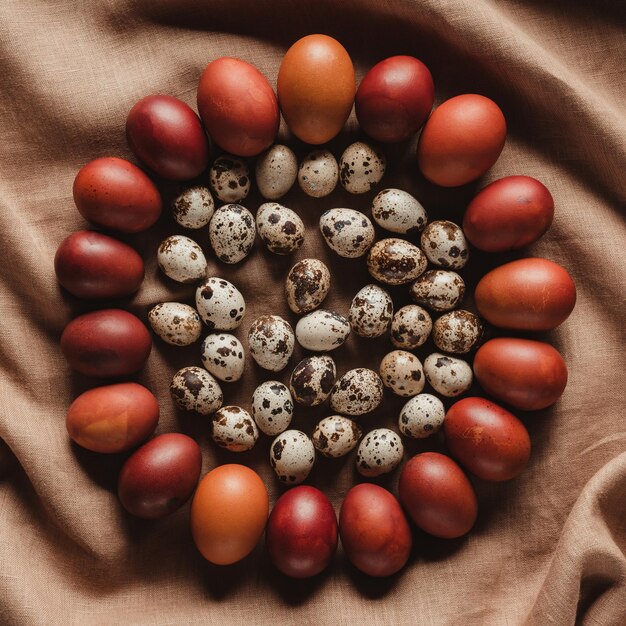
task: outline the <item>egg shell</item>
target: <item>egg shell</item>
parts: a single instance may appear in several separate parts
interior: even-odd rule
[[[501,265],[488,273],[479,281],[475,291],[475,302],[480,315],[495,326],[508,329],[534,331],[545,331],[554,329],[567,319],[573,310],[576,302],[576,287],[570,275],[563,267],[547,259],[535,258],[524,258]]]
[[[237,203],[247,197],[251,187],[250,171],[245,160],[226,154],[219,157],[214,161],[210,169],[209,174],[210,186],[217,198],[224,203]]]
[[[476,378],[485,391],[494,397],[520,410],[538,410],[543,409],[555,403],[563,393],[567,385],[568,371],[562,356],[553,346],[544,342],[519,338],[495,338],[485,343],[476,353],[474,363]]]
[[[200,175],[207,168],[209,149],[207,138],[199,118],[187,104],[178,99],[168,95],[151,95],[143,98],[134,105],[128,115],[126,122],[126,135],[129,146],[135,155],[157,174],[169,180],[179,181],[192,179]]]
[[[342,315],[328,310],[316,310],[306,315],[299,320],[295,329],[296,340],[305,349],[318,352],[331,351],[344,344],[350,333],[350,325],[348,319]]]
[[[280,434],[272,443],[270,450],[270,464],[279,480],[288,485],[295,485],[304,481],[312,470],[315,460],[315,449],[312,442],[306,434],[297,430],[287,430]]]
[[[412,398],[405,404],[401,410],[398,421],[398,425],[402,434],[408,437],[420,439],[426,438],[440,431],[445,418],[445,408],[440,399],[433,395],[421,393]]]
[[[349,317],[351,329],[358,335],[362,337],[373,338],[382,336],[388,331],[393,315],[393,302],[387,291],[374,284],[369,284],[362,288],[353,299],[350,308]]]
[[[240,262],[249,254],[253,246],[256,233],[254,218],[251,212],[243,206],[236,204],[229,204],[221,207],[216,211],[209,225],[209,237],[211,245],[217,257],[224,263],[233,264]]]
[[[144,278],[144,263],[139,254],[131,247],[116,239],[95,231],[78,231],[70,235],[59,245],[54,260],[55,273],[60,284],[74,296],[84,299],[120,298],[131,294],[138,290]]]
[[[423,230],[427,223],[428,219],[425,209],[414,197],[407,192],[399,189],[390,188],[383,190],[376,195],[372,204],[372,216],[381,228],[394,233],[409,235],[417,235]]]
[[[386,159],[384,154],[363,142],[355,142],[346,148],[339,161],[339,179],[344,189],[353,194],[360,194],[367,193],[381,181],[386,169]]]
[[[422,233],[420,240],[420,246],[429,261],[437,266],[457,270],[465,266],[469,258],[469,248],[461,227],[452,222],[444,220],[438,220],[427,225]]]
[[[318,145],[328,142],[341,131],[351,111],[356,91],[354,68],[348,52],[338,41],[326,35],[312,34],[302,38],[291,46],[282,60],[277,81],[278,97],[283,116],[291,132],[303,142]]]
[[[266,487],[258,474],[249,468],[238,464],[226,464],[215,468],[203,477],[195,493],[191,508],[191,532],[196,546],[205,559],[217,565],[228,565],[241,560],[251,552],[257,544],[265,528],[269,511],[269,499]]]
[[[151,351],[152,343],[150,334],[145,326],[137,317],[126,311],[119,309],[105,309],[83,314],[77,317],[66,326],[60,338],[61,349],[70,366],[77,371],[88,376],[101,377],[113,377],[128,376],[137,372],[143,367]]]
[[[328,246],[341,257],[348,258],[357,258],[364,255],[374,242],[375,234],[374,228],[369,218],[359,211],[345,208],[334,208],[323,213],[320,219],[320,230]]]
[[[219,446],[233,452],[242,452],[247,451],[253,448],[258,438],[258,430],[255,422],[248,412],[237,406],[225,406],[217,410],[213,416],[212,421],[212,430],[211,435],[214,442]]]
[[[158,220],[162,210],[162,201],[158,189],[147,175],[135,165],[123,159],[112,157],[103,157],[92,161],[81,168],[74,181],[73,188],[74,201],[81,215],[89,221],[104,227],[127,233],[136,233],[146,230]]]
[[[334,415],[323,419],[318,423],[313,432],[312,439],[314,446],[318,452],[327,457],[336,458],[344,456],[353,450],[357,445],[362,434],[361,428],[352,420],[339,415]]]
[[[196,310],[188,305],[176,302],[166,302],[155,305],[148,313],[148,320],[152,329],[162,340],[171,345],[180,346],[188,346],[198,340],[202,331],[202,323]]]
[[[290,270],[286,278],[285,287],[288,306],[295,313],[307,313],[317,308],[326,297],[330,288],[330,270],[320,259],[306,258],[295,264]]]
[[[159,406],[157,400],[149,390],[137,383],[128,382],[98,387],[84,392],[74,400],[68,411],[66,419],[66,428],[71,439],[83,448],[100,453],[116,453],[131,449],[150,436],[157,426],[159,415]]]
[[[464,94],[449,99],[436,108],[425,125],[420,136],[417,153],[419,167],[423,175],[431,182],[444,187],[454,187],[467,184],[483,175],[497,160],[504,146],[507,130],[504,115],[495,102],[483,96],[474,94]]]
[[[250,352],[257,364],[264,369],[276,372],[285,368],[293,352],[295,341],[294,333],[289,323],[279,316],[275,315],[264,315],[253,321],[248,333],[248,341]]]
[[[425,271],[427,264],[426,256],[417,246],[405,240],[394,238],[388,238],[376,242],[370,250],[367,259],[368,272],[377,280],[390,285],[399,285],[413,281]]]
[[[225,151],[234,155],[246,157],[257,155],[271,146],[278,131],[280,116],[276,95],[264,75],[254,66],[244,61],[229,57],[221,57],[209,63],[201,75],[197,92],[197,102],[200,115],[211,138]]]
[[[395,394],[404,397],[408,397],[416,395],[423,390],[425,383],[425,379],[422,365],[418,358],[409,352],[402,350],[397,350],[389,353],[381,360],[379,371],[383,384]]]
[[[453,309],[460,305],[465,295],[465,284],[462,278],[455,272],[444,270],[428,270],[417,279],[410,287],[409,295],[416,303],[437,312],[448,311]]]
[[[293,151],[285,145],[277,144],[259,156],[256,163],[255,178],[258,189],[262,196],[269,200],[277,200],[286,194],[292,187],[297,177],[298,167],[297,159]]]
[[[262,383],[256,388],[253,394],[251,408],[251,413],[259,429],[266,435],[275,436],[288,428],[293,416],[294,408],[293,398],[288,388],[278,381],[271,380]]]
[[[373,139],[383,142],[398,142],[406,140],[420,128],[429,116],[434,100],[434,86],[431,73],[423,63],[414,57],[403,55],[388,57],[370,68],[363,78],[356,93],[355,104],[356,113],[361,129]]]
[[[174,376],[170,385],[170,395],[178,407],[187,411],[194,411],[204,416],[211,415],[222,406],[223,398],[223,393],[216,379],[207,371],[201,367],[189,366],[178,370]]]
[[[201,247],[193,240],[183,235],[173,235],[162,241],[157,252],[157,262],[160,269],[164,274],[173,280],[183,283],[192,283],[204,278],[207,270],[207,262]]]
[[[390,331],[390,337],[392,344],[396,347],[408,350],[412,350],[417,348],[425,343],[430,335],[432,328],[432,319],[426,310],[417,305],[406,305],[397,311],[394,315],[392,319]]]
[[[202,464],[202,456],[198,444],[188,436],[178,433],[166,433],[158,436],[142,446],[129,457],[121,469],[118,484],[118,496],[125,509],[133,515],[147,519],[156,519],[169,515],[182,506],[191,496],[198,482]]]
[[[383,395],[383,383],[378,374],[372,370],[365,368],[355,368],[347,372],[337,380],[331,392],[330,399],[330,405],[333,410],[341,414],[352,416],[359,416],[371,412],[380,405]]]
[[[281,255],[291,254],[299,248],[304,241],[305,226],[299,216],[292,210],[277,203],[272,202],[262,204],[257,211],[256,218],[256,227],[259,235],[270,252]]]
[[[453,456],[472,473],[485,480],[500,481],[509,480],[519,475],[527,464],[530,457],[531,445],[527,430],[519,419],[503,408],[483,398],[469,397],[455,403],[448,410],[444,423],[444,430],[447,446]]]
[[[540,181],[528,176],[509,176],[493,182],[481,190],[469,204],[464,214],[463,229],[468,240],[477,248],[486,252],[504,252],[524,247],[538,240],[551,226],[554,215],[554,201],[548,189]]]
[[[377,485],[366,483],[362,483],[351,488],[343,501],[339,517],[339,530],[342,546],[351,563],[358,569],[368,575],[380,577],[393,575],[403,568],[409,557],[412,545],[412,537],[410,527],[399,503],[390,492]]]
[[[214,213],[215,205],[213,197],[209,189],[206,187],[197,185],[186,189],[176,196],[172,202],[172,216],[177,223],[185,228],[192,229],[198,229],[208,225]]]
[[[468,363],[458,358],[437,353],[433,353],[424,359],[424,372],[428,382],[436,392],[446,397],[454,397],[463,393],[469,389],[473,381],[473,376],[472,369]]]
[[[315,355],[301,360],[294,369],[291,375],[289,384],[292,395],[297,403],[306,406],[316,406],[324,402],[329,396],[336,379],[336,367],[332,358],[327,355]]]
[[[434,536],[447,539],[459,537],[469,532],[476,521],[478,510],[476,494],[466,475],[454,461],[445,455],[433,452],[426,452],[415,456],[406,463],[400,475],[399,484],[399,498],[408,515],[419,528]]]
[[[378,428],[366,433],[360,444],[357,453],[356,466],[359,473],[367,477],[376,477],[394,470],[401,463],[404,452],[404,448],[401,439],[394,431],[384,428]]]
[[[268,521],[266,533],[266,545],[271,561],[282,573],[290,577],[300,579],[317,575],[328,567],[336,551],[338,540],[338,527],[335,512],[327,497],[318,489],[308,486],[298,486],[283,493],[274,506]]]
[[[436,320],[433,326],[433,341],[437,348],[445,352],[457,354],[464,354],[470,352],[481,339],[483,332],[483,326],[479,317],[469,311],[463,310],[456,310],[444,314]]]
[[[311,197],[318,198],[324,197],[330,194],[336,187],[339,177],[339,166],[333,154],[327,150],[316,150],[306,155],[299,166],[297,177],[299,185],[303,192]]]
[[[241,324],[246,311],[245,301],[240,291],[230,282],[218,277],[209,277],[197,288],[195,298],[196,307],[201,318],[208,328],[212,330],[233,330]]]
[[[240,379],[243,374],[245,364],[243,347],[239,340],[233,335],[225,333],[209,334],[203,341],[201,353],[201,359],[204,366],[211,374],[220,380],[227,382],[234,382]]]

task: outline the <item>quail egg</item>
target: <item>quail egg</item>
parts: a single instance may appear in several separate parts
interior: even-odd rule
[[[430,394],[419,394],[408,401],[401,410],[398,422],[401,433],[408,437],[421,439],[426,438],[438,432],[441,428],[443,424],[445,416],[445,407],[440,399]]]
[[[332,153],[326,150],[315,150],[307,155],[300,165],[297,176],[299,185],[304,193],[312,197],[319,198],[329,195],[336,187],[339,175],[339,168],[336,160]]]
[[[176,235],[167,238],[161,242],[157,255],[157,263],[162,272],[171,279],[183,283],[192,283],[205,277],[207,269],[207,262],[201,247],[194,241],[186,236]]]
[[[463,310],[456,310],[444,314],[435,321],[433,328],[433,342],[441,351],[457,354],[463,354],[467,353],[474,348],[482,336],[483,326],[479,317],[469,311]]]
[[[398,310],[394,315],[391,324],[390,338],[392,343],[395,347],[407,350],[412,350],[417,348],[425,343],[430,335],[433,326],[431,317],[425,309],[417,305],[407,305]]]
[[[315,449],[311,440],[305,433],[297,430],[287,430],[277,436],[270,447],[270,463],[280,481],[288,485],[295,485],[304,481],[312,470],[315,460]]]
[[[251,354],[258,365],[264,369],[276,372],[285,368],[294,349],[295,339],[293,330],[289,323],[279,316],[275,315],[263,315],[254,320],[248,332],[248,342]]]
[[[375,234],[374,228],[368,217],[359,211],[347,208],[333,208],[323,213],[320,219],[320,230],[328,246],[341,257],[348,258],[355,258],[363,256],[374,242]]]
[[[224,203],[236,203],[246,198],[250,190],[250,172],[247,163],[243,160],[237,157],[230,155],[222,155],[216,159],[210,169],[209,175],[211,188],[217,197]]]
[[[231,334],[223,333],[209,334],[203,341],[201,355],[201,359],[205,368],[214,376],[220,380],[227,382],[234,382],[240,379],[243,374],[245,364],[243,347],[239,340]]]
[[[304,359],[297,364],[292,373],[290,380],[290,388],[295,401],[304,406],[316,406],[324,402],[330,394],[336,378],[336,367],[332,358],[327,355],[316,355]]]
[[[367,433],[359,445],[356,462],[357,469],[360,474],[367,477],[376,477],[392,471],[401,463],[404,452],[403,444],[398,434],[388,428],[378,428]]]
[[[369,284],[362,288],[354,297],[350,306],[349,319],[351,328],[358,336],[369,338],[380,337],[388,331],[393,315],[393,302],[387,291],[374,284]]]
[[[346,340],[350,332],[350,325],[347,318],[335,312],[324,310],[316,310],[301,318],[296,325],[295,332],[296,338],[299,344],[306,349],[319,352],[334,350],[343,344]]]
[[[196,310],[188,305],[176,302],[166,302],[155,305],[148,313],[148,320],[152,329],[162,340],[171,345],[180,346],[186,346],[190,345],[199,339],[202,329],[202,323]]]
[[[254,421],[248,412],[237,406],[226,406],[221,408],[213,415],[212,422],[212,439],[219,446],[233,452],[242,452],[247,451],[253,448],[258,438],[258,430]]]
[[[389,285],[398,285],[407,283],[415,279],[425,271],[427,264],[427,259],[421,250],[416,246],[405,240],[394,238],[386,238],[375,243],[369,252],[367,262],[369,272],[373,278]]]
[[[291,188],[296,180],[298,169],[296,156],[290,148],[284,145],[276,144],[258,157],[256,164],[256,184],[262,196],[269,200],[276,200],[285,195]]]
[[[364,142],[355,142],[347,147],[341,157],[339,164],[339,178],[342,186],[349,192],[355,194],[361,194],[369,191],[383,179],[386,166],[386,160],[384,155]]]
[[[396,350],[387,354],[381,361],[379,371],[383,384],[395,394],[404,397],[409,397],[417,395],[423,390],[425,383],[425,379],[422,365],[419,359],[414,355],[409,352],[402,350]]]
[[[422,233],[420,243],[422,249],[430,262],[437,266],[452,269],[460,269],[464,267],[469,257],[469,250],[467,242],[461,227],[450,221],[441,220],[429,223]]]
[[[211,245],[217,257],[225,263],[232,264],[238,263],[248,255],[253,246],[256,232],[254,218],[248,209],[238,204],[227,204],[216,210],[209,226],[209,237]]]
[[[172,214],[175,221],[180,225],[189,229],[198,229],[204,227],[210,222],[215,210],[214,200],[208,188],[203,186],[194,186],[183,191],[172,201]]]
[[[285,287],[288,306],[295,313],[307,313],[317,308],[327,296],[330,286],[330,272],[328,268],[322,261],[312,258],[305,258],[294,265],[289,272],[286,279]]]
[[[293,400],[289,389],[281,382],[271,380],[262,383],[256,388],[253,394],[251,407],[252,415],[258,427],[264,434],[274,436],[282,432],[288,428],[292,418],[294,410]]]
[[[333,410],[343,415],[358,416],[374,411],[380,404],[383,396],[383,384],[379,375],[372,370],[365,368],[357,368],[348,371],[335,383],[330,396],[330,405]]]
[[[427,357],[424,362],[424,372],[427,380],[434,390],[446,397],[455,397],[465,392],[471,387],[473,379],[473,374],[470,365],[465,361],[461,359],[437,353],[433,353]]]
[[[203,321],[210,330],[232,330],[238,327],[241,323],[246,311],[244,298],[240,291],[230,282],[218,277],[209,277],[197,288],[195,297],[196,307]]]
[[[256,227],[260,237],[270,252],[281,255],[289,254],[295,251],[303,244],[305,228],[299,216],[292,210],[274,202],[261,204],[257,212],[256,219]]]
[[[211,415],[222,406],[223,398],[222,391],[217,381],[209,372],[202,368],[194,366],[189,366],[181,369],[175,374],[170,385],[170,393],[177,406],[188,411],[194,411],[205,416]]]
[[[438,312],[451,310],[457,307],[463,299],[465,294],[465,284],[462,278],[455,272],[444,270],[429,270],[420,276],[410,287],[410,297],[418,304]]]
[[[372,206],[372,216],[381,228],[394,233],[410,235],[416,235],[423,230],[427,222],[427,215],[425,209],[411,194],[398,189],[390,188],[380,192],[375,196]]]
[[[346,455],[356,447],[362,434],[361,428],[351,419],[338,415],[335,415],[325,418],[320,421],[315,428],[312,437],[313,444],[317,451],[327,457],[338,458]]]

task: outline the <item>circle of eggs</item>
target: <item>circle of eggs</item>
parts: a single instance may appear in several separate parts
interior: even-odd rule
[[[214,213],[215,207],[214,200],[208,188],[203,186],[195,186],[184,190],[172,201],[172,216],[177,223],[185,228],[192,229],[198,229],[207,225],[210,221]]]
[[[250,190],[250,172],[246,162],[239,158],[231,155],[222,155],[216,159],[210,169],[209,175],[211,188],[217,197],[224,203],[236,203],[246,198]]]
[[[159,246],[157,254],[157,263],[161,271],[171,279],[181,283],[191,283],[201,279],[206,275],[207,263],[205,256],[200,246],[190,238],[180,235],[173,235],[163,240]]]
[[[441,428],[444,422],[445,416],[445,408],[441,400],[435,396],[430,394],[419,394],[408,401],[401,410],[398,421],[398,425],[401,432],[408,437],[421,439],[426,438],[438,432]]]
[[[315,461],[315,449],[311,440],[304,432],[297,430],[287,430],[277,436],[272,443],[270,449],[270,463],[280,481],[289,485],[295,485],[304,481],[310,473]]]
[[[282,382],[270,380],[260,384],[253,393],[251,408],[251,413],[259,429],[266,435],[274,436],[286,430],[291,422],[294,410],[294,403],[289,389]]]
[[[221,408],[213,414],[212,423],[212,439],[219,446],[233,452],[243,452],[253,448],[258,438],[258,430],[256,424],[248,412],[237,406],[227,406]]]
[[[362,475],[368,477],[375,477],[393,471],[402,461],[404,450],[400,437],[392,430],[385,428],[378,428],[367,433],[359,445],[356,462],[357,471]]]
[[[170,393],[177,406],[187,411],[193,411],[206,416],[211,415],[222,406],[223,398],[223,393],[216,379],[205,369],[194,366],[189,366],[181,369],[175,374],[170,385]]]

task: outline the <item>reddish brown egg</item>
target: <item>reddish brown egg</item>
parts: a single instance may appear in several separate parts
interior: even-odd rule
[[[474,94],[465,94],[451,98],[437,107],[425,125],[420,137],[418,148],[418,162],[421,171],[426,178],[435,184],[446,187],[453,187],[466,184],[482,176],[497,160],[503,148],[506,137],[506,122],[502,112],[495,102],[483,96]]]
[[[295,578],[306,578],[318,574],[328,567],[336,551],[338,539],[338,531],[337,520],[332,506],[328,499],[320,490],[310,486],[299,486],[285,492],[277,501],[269,517],[266,533],[266,545],[272,562],[285,575]]]
[[[198,482],[201,470],[202,458],[198,444],[188,436],[177,433],[168,433],[156,437],[141,447],[128,458],[121,470],[118,485],[118,496],[125,509],[131,514],[142,518],[151,519],[161,518],[172,513],[183,505],[191,496]]]
[[[434,86],[431,73],[422,62],[412,56],[394,56],[381,61],[371,68],[362,80],[356,93],[355,104],[357,118],[363,131],[376,140],[383,142],[397,142],[406,140],[418,130],[426,120],[432,108],[434,99]]]
[[[429,534],[442,538],[455,538],[466,534],[474,525],[477,515],[477,500],[473,487],[462,469],[451,459],[445,455],[433,452],[426,452],[415,456],[408,461],[402,470],[399,481],[399,498],[409,516],[417,526]]]
[[[560,353],[552,346],[543,342],[519,338],[495,338],[485,343],[476,353],[473,366],[476,379],[486,392],[496,398],[520,410],[537,410],[545,408],[556,402],[563,393],[567,385],[568,373],[566,365]]]
[[[362,483],[350,489],[343,502],[339,518],[339,530],[342,544],[347,556],[354,566],[366,574],[379,577],[392,575],[402,569],[409,557],[412,544],[410,527],[398,501],[390,492],[374,484]]]
[[[143,386],[132,382],[103,386],[86,391],[75,399],[67,412],[66,425],[70,438],[82,447],[99,453],[116,453],[130,449],[146,439],[156,428],[159,416],[159,405],[153,394]]]
[[[211,138],[222,148],[228,152],[240,156],[255,156],[272,145],[279,127],[280,115],[276,95],[266,78],[252,65],[241,60],[223,56],[210,63],[205,69],[200,79],[197,94],[197,102],[200,115]]]
[[[176,181],[187,180],[198,176],[207,168],[209,151],[207,138],[199,118],[187,104],[171,96],[163,95],[152,95],[143,98],[132,107],[126,122],[126,133],[128,144],[135,155],[157,174],[167,179]]]
[[[161,214],[162,202],[158,189],[143,171],[128,161],[113,157],[106,157],[92,160],[78,172],[73,185],[73,194],[75,203],[79,211],[84,218],[101,226],[122,232],[133,233],[145,230],[154,224]]]
[[[445,416],[444,427],[446,444],[451,454],[471,472],[482,479],[494,481],[504,481],[514,478],[522,472],[528,462],[530,455],[530,440],[527,430],[519,419],[503,408],[483,398],[471,397],[460,400],[452,405]]]
[[[537,331],[552,330],[566,320],[576,304],[576,288],[572,279],[567,271],[559,265],[546,259],[536,258],[525,258],[499,266],[485,275],[479,282],[475,291],[475,302],[479,312],[488,322],[498,327],[518,330]]]
[[[126,311],[118,309],[106,309],[80,315],[70,322],[63,331],[60,342],[62,351],[71,367],[85,375],[99,377],[110,377],[127,376],[140,370],[144,365],[150,353],[152,344],[151,337],[146,327],[137,317]]]
[[[83,299],[118,298],[131,294],[139,288],[144,278],[144,263],[139,254],[131,247],[116,239],[95,231],[79,231],[70,235],[60,244],[54,259],[55,270],[59,283],[72,294]]]
[[[286,122],[291,132],[302,141],[311,144],[323,144],[335,137],[342,129],[352,109],[356,88],[354,69],[350,56],[343,46],[336,40],[326,35],[314,34],[302,38],[292,45],[284,56],[278,75],[277,88],[279,103]]]

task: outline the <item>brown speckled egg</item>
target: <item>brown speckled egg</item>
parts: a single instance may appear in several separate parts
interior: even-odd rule
[[[272,443],[270,450],[270,463],[280,481],[291,486],[303,482],[309,474],[315,462],[315,449],[311,440],[304,432],[296,430],[287,430],[279,435]]]
[[[308,350],[320,352],[333,350],[343,345],[350,333],[350,325],[348,319],[342,315],[332,311],[324,310],[318,310],[310,313],[301,318],[296,325],[295,332],[297,340],[302,347]]]
[[[335,188],[337,184],[339,175],[339,167],[335,158],[332,153],[326,150],[317,150],[310,153],[304,158],[299,167],[298,174],[298,183],[304,193],[315,198],[320,198],[329,195]]]
[[[246,257],[252,249],[256,233],[254,218],[248,209],[238,204],[227,204],[215,211],[214,215],[209,225],[209,237],[211,245],[217,257],[225,263],[232,264],[238,263]]]
[[[428,382],[436,392],[446,397],[455,397],[467,391],[471,386],[473,379],[473,374],[472,369],[468,363],[461,359],[437,353],[433,353],[426,358],[423,366],[425,375]]]
[[[281,255],[289,254],[297,250],[302,244],[304,240],[305,227],[299,216],[292,210],[274,202],[262,204],[257,211],[256,218],[256,226],[260,237],[270,252]]]
[[[372,370],[364,368],[358,368],[347,371],[335,384],[330,395],[330,405],[333,410],[341,414],[357,416],[371,412],[380,405],[383,395],[383,384],[379,375]]]
[[[324,402],[330,394],[336,378],[336,367],[332,358],[327,355],[307,357],[299,362],[293,370],[290,380],[290,388],[295,401],[304,406],[316,406]]]
[[[390,188],[379,192],[375,197],[372,204],[372,216],[381,228],[394,233],[413,235],[420,233],[426,225],[428,219],[425,209],[414,197],[407,192],[399,189]]]
[[[285,145],[276,144],[257,158],[256,167],[256,184],[262,196],[269,200],[277,200],[286,194],[291,188],[296,180],[298,168],[297,159],[293,151]]]
[[[401,433],[408,437],[421,439],[426,438],[440,431],[445,419],[445,408],[441,400],[435,396],[430,394],[419,394],[408,401],[401,410],[398,423]]]
[[[306,258],[295,264],[290,270],[287,276],[285,285],[287,301],[290,309],[295,313],[307,313],[317,308],[323,301],[327,295],[330,287],[330,273],[328,268],[320,259]]]
[[[418,247],[407,241],[395,238],[388,238],[376,242],[369,252],[367,261],[368,269],[373,278],[387,284],[394,285],[404,284],[414,280],[426,270],[427,260],[424,254]]]
[[[425,309],[417,305],[407,305],[398,310],[394,315],[391,324],[390,336],[392,344],[396,347],[408,350],[413,350],[424,344],[430,335],[432,328],[432,319]]]
[[[375,237],[374,227],[368,217],[359,211],[346,208],[337,208],[326,211],[320,218],[320,230],[328,246],[341,257],[348,258],[358,258],[365,254],[372,244]]]
[[[409,352],[402,350],[396,350],[389,353],[382,359],[379,369],[380,375],[384,385],[397,395],[404,397],[409,397],[417,395],[423,390],[425,383],[425,379],[422,365],[418,358]]]
[[[258,365],[263,368],[272,371],[280,371],[286,367],[294,348],[295,342],[294,332],[289,323],[279,316],[275,315],[265,315],[257,318],[252,324],[248,333],[248,342],[251,354]]]
[[[463,268],[467,263],[469,256],[469,247],[461,227],[449,221],[440,220],[429,223],[422,233],[420,241],[421,248],[431,263],[438,266],[455,270]]]
[[[402,442],[398,434],[388,428],[378,428],[367,433],[362,440],[357,453],[356,466],[359,473],[367,477],[375,477],[393,471],[402,461],[404,450]]]
[[[243,347],[239,340],[231,334],[225,333],[207,335],[203,342],[201,352],[201,359],[205,368],[214,376],[220,380],[227,382],[234,382],[240,379],[243,374],[245,364]]]
[[[183,283],[191,283],[200,280],[205,277],[207,269],[207,262],[204,254],[200,246],[190,238],[180,235],[173,235],[162,241],[159,247],[157,255],[157,262],[160,269],[164,274],[173,280]]]
[[[197,288],[195,297],[196,307],[203,321],[210,330],[232,330],[238,327],[241,323],[245,314],[246,306],[243,296],[239,290],[230,282],[218,277],[209,277]]]
[[[223,393],[217,381],[209,372],[202,368],[194,366],[189,366],[181,369],[175,374],[170,385],[170,393],[177,406],[187,411],[194,411],[202,415],[211,415],[221,407],[223,400]]]
[[[247,164],[244,160],[231,155],[222,155],[216,159],[210,169],[210,184],[213,191],[220,200],[225,203],[236,203],[247,197],[250,189],[250,172]]]
[[[247,451],[253,448],[258,438],[258,430],[256,424],[248,412],[237,406],[226,406],[218,410],[214,415],[212,419],[212,439],[219,446],[233,452],[242,452]]]
[[[251,406],[252,415],[258,427],[264,434],[274,436],[282,432],[288,428],[292,418],[294,410],[293,398],[289,390],[282,382],[271,380],[262,383],[256,388],[253,394]]]
[[[320,421],[315,428],[312,437],[313,444],[317,451],[327,457],[336,458],[344,456],[354,449],[357,445],[362,433],[361,428],[351,419],[338,415],[334,415],[325,418]]]
[[[155,305],[148,313],[148,320],[152,329],[162,340],[171,345],[182,346],[190,345],[199,339],[202,329],[202,323],[196,310],[188,305],[176,302],[166,302]]]
[[[433,328],[433,340],[436,346],[442,351],[457,354],[463,354],[467,353],[474,348],[482,336],[483,330],[483,326],[479,317],[469,311],[463,310],[455,310],[443,315],[435,321]]]
[[[355,142],[347,147],[341,157],[339,164],[339,178],[342,186],[349,192],[355,194],[361,194],[369,191],[382,180],[386,167],[386,159],[383,154],[364,142]]]
[[[373,283],[362,288],[353,299],[350,308],[349,317],[351,329],[358,335],[362,337],[373,338],[382,336],[388,331],[393,315],[393,302],[387,291]]]
[[[434,311],[448,311],[457,307],[463,300],[465,293],[465,284],[462,278],[455,272],[444,270],[429,270],[423,274],[411,285],[409,294],[413,301]]]
[[[214,200],[208,188],[203,186],[194,186],[183,191],[172,201],[172,215],[175,221],[180,225],[189,229],[198,229],[204,227],[210,222],[215,210]]]

